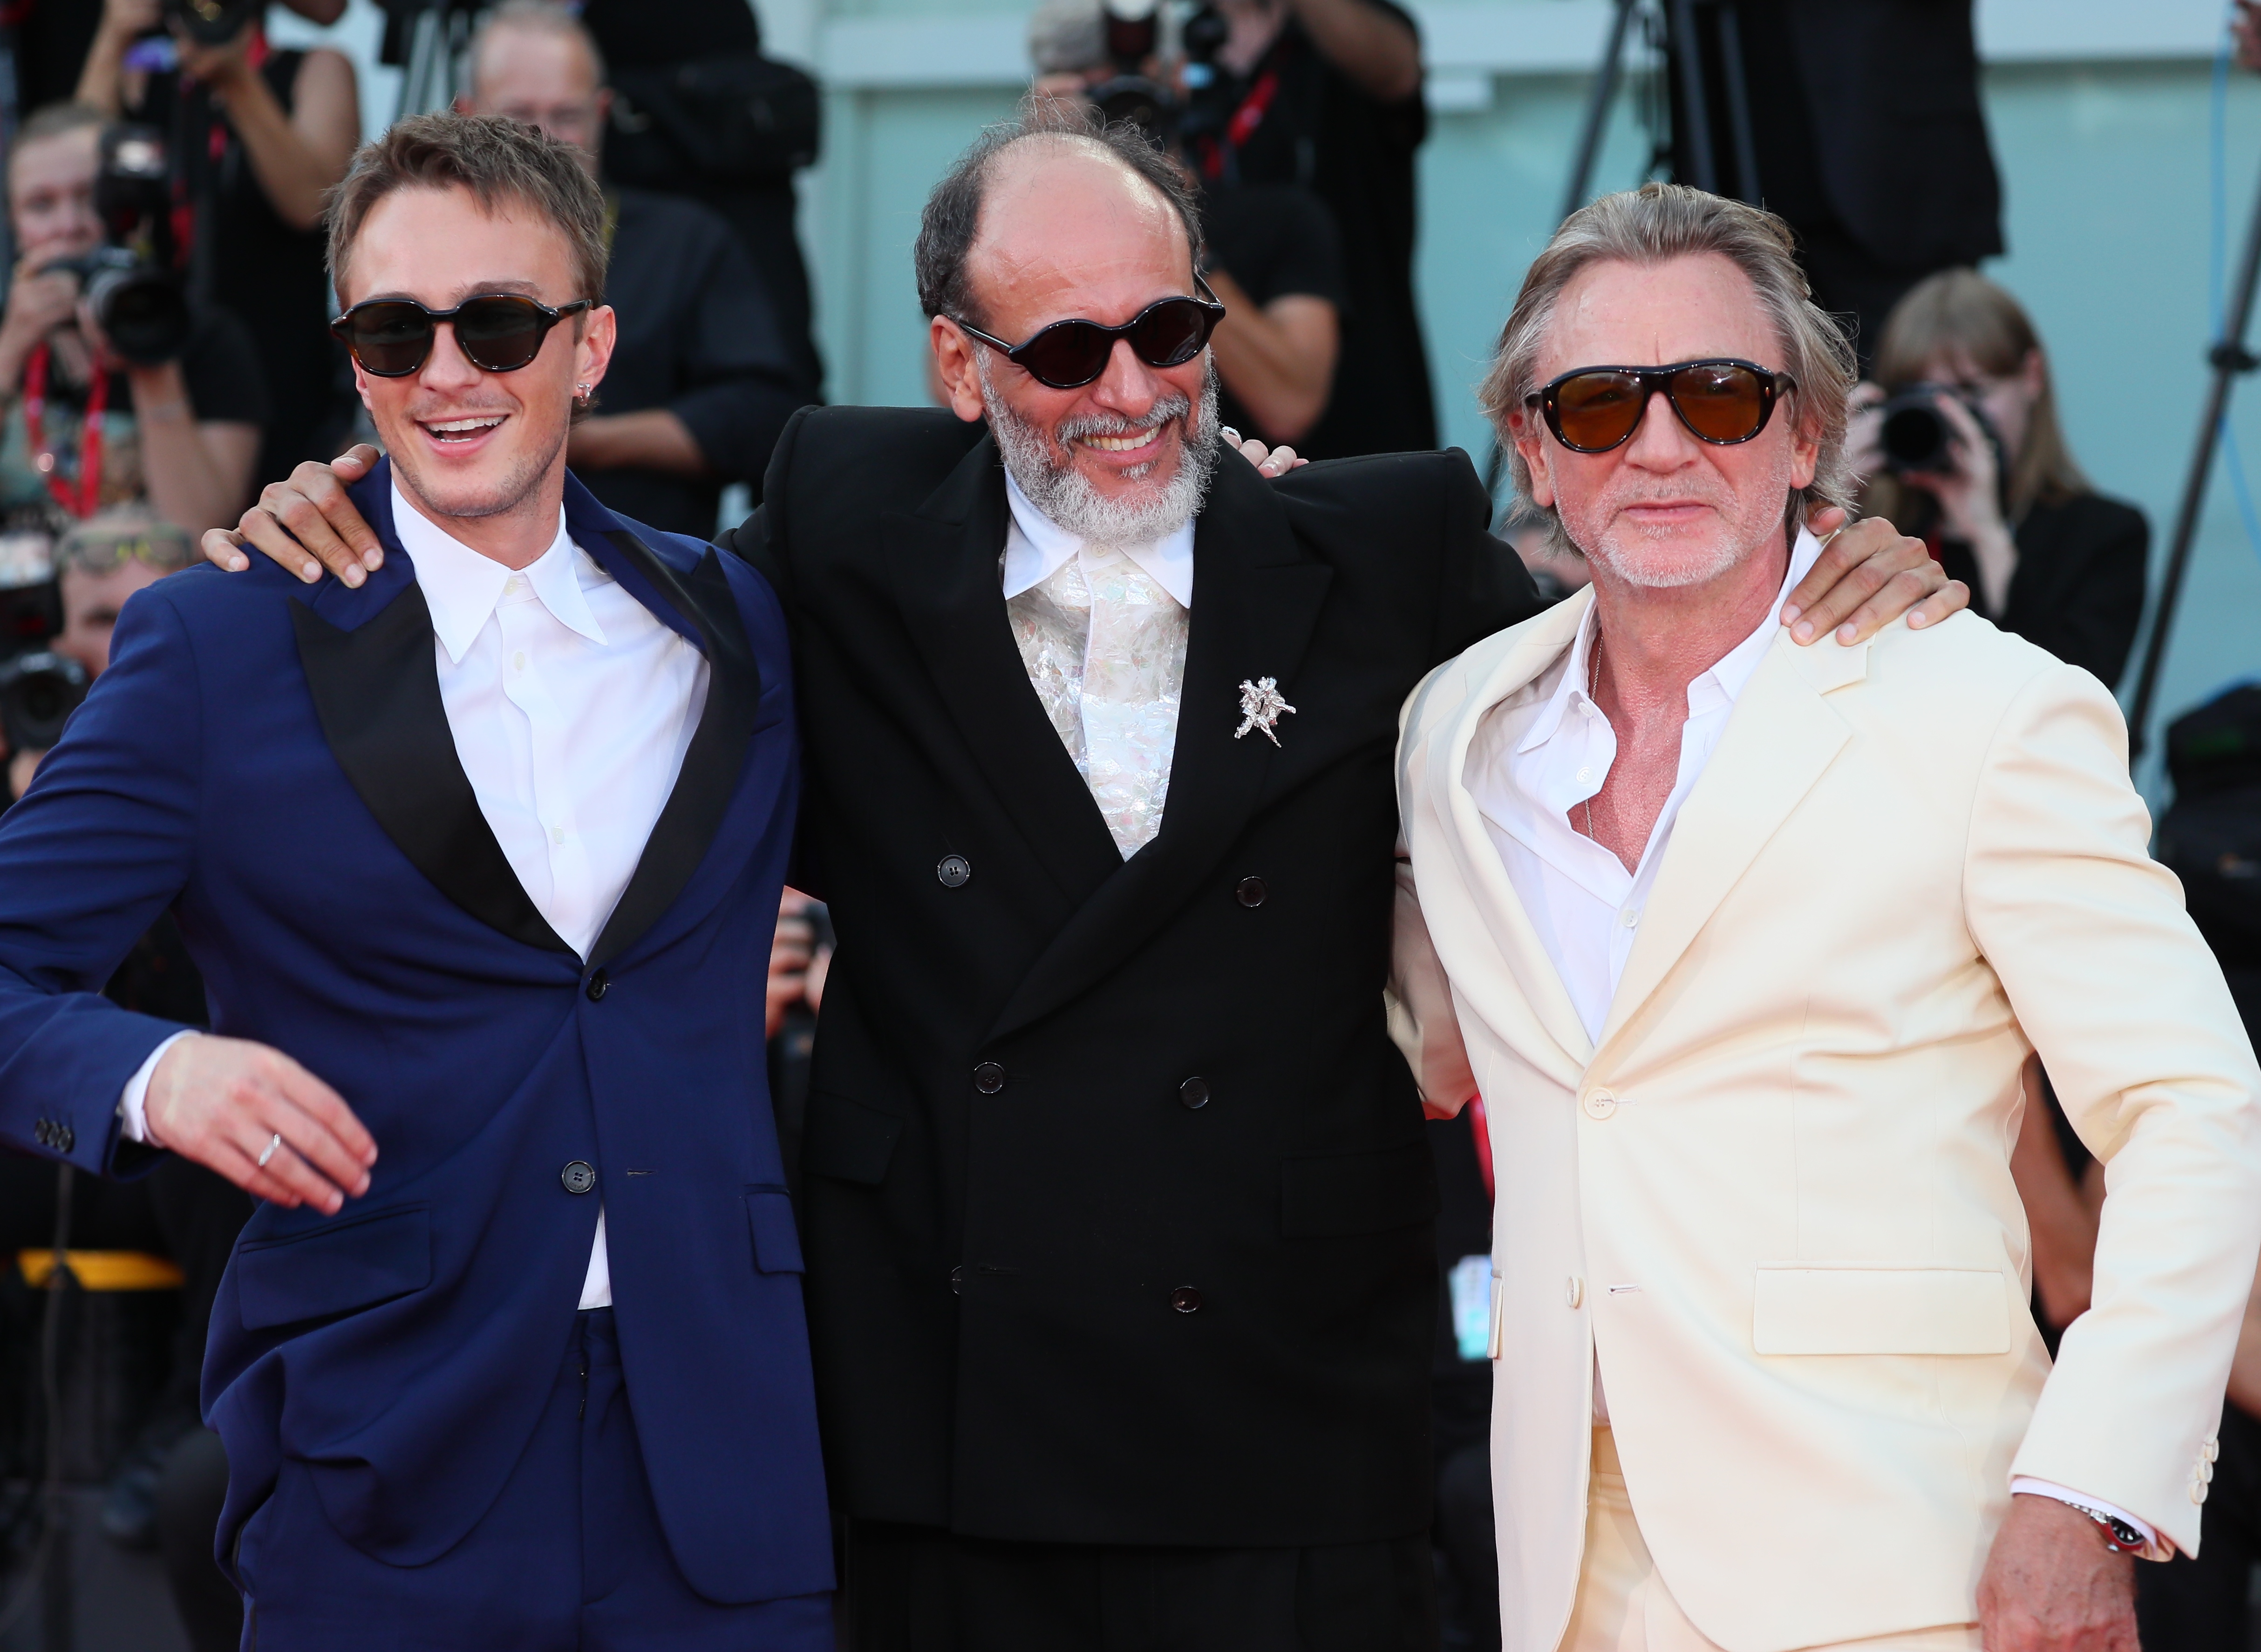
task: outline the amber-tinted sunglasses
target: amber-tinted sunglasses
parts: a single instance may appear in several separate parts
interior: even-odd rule
[[[1126,339],[1140,360],[1155,368],[1175,368],[1193,359],[1205,346],[1225,309],[1199,275],[1194,277],[1202,298],[1173,297],[1151,304],[1125,323],[1113,327],[1079,318],[1052,323],[1016,346],[958,320],[960,329],[1025,370],[1040,383],[1055,389],[1075,389],[1094,382],[1104,373],[1116,340]]]
[[[420,370],[429,357],[439,324],[453,325],[458,347],[471,363],[485,372],[506,373],[524,368],[538,356],[548,332],[563,318],[592,307],[592,300],[578,300],[553,308],[520,294],[488,294],[473,297],[447,311],[434,311],[409,299],[373,299],[355,305],[332,321],[330,329],[366,371],[379,377],[406,377]]]
[[[1699,440],[1717,446],[1748,442],[1762,431],[1780,395],[1796,389],[1791,377],[1741,360],[1721,358],[1648,367],[1595,367],[1575,370],[1558,377],[1525,400],[1539,405],[1547,426],[1562,446],[1583,454],[1605,453],[1626,442],[1639,427],[1652,397],[1662,393],[1683,425]]]

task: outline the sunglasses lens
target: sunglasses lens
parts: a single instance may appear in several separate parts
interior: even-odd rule
[[[547,329],[543,312],[530,300],[504,294],[473,298],[463,305],[453,320],[458,346],[473,364],[488,372],[508,372],[525,367],[540,353]]]
[[[1052,388],[1075,388],[1092,382],[1102,373],[1114,341],[1106,332],[1090,322],[1073,320],[1047,326],[1013,355],[1013,359],[1040,381]]]
[[[1599,451],[1615,447],[1629,435],[1640,419],[1645,402],[1638,379],[1628,374],[1596,371],[1576,374],[1557,384],[1554,392],[1557,434],[1567,445],[1581,450]]]
[[[1192,298],[1165,300],[1152,306],[1139,318],[1130,338],[1136,354],[1149,365],[1163,368],[1174,367],[1191,360],[1206,343],[1210,327],[1209,312]]]
[[[379,302],[358,306],[348,317],[347,341],[352,352],[366,370],[379,376],[398,377],[414,372],[429,356],[435,325],[420,306],[405,303]]]
[[[1747,441],[1758,433],[1769,411],[1765,387],[1758,374],[1745,367],[1712,362],[1684,368],[1672,377],[1670,393],[1674,406],[1690,429],[1700,437],[1712,442],[1731,443]]]

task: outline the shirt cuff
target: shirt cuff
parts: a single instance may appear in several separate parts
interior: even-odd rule
[[[121,1139],[150,1146],[146,1115],[146,1095],[153,1074],[166,1053],[183,1038],[197,1036],[193,1031],[184,1031],[169,1036],[154,1049],[124,1087],[116,1112],[121,1123]]]
[[[2128,1512],[2106,1501],[2048,1481],[2028,1476],[2014,1476],[2009,1488],[2012,1495],[2029,1494],[2050,1498],[2085,1511],[2095,1511],[2126,1523],[2141,1535],[2145,1546],[2140,1553],[2142,1558],[2160,1561],[2171,1559],[2176,1552],[2171,1543],[2162,1541],[2150,1524]]]

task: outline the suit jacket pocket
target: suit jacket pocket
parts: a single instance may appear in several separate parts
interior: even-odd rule
[[[1341,1237],[1383,1232],[1431,1220],[1440,1208],[1432,1148],[1425,1138],[1376,1152],[1288,1159],[1283,1162],[1281,1231],[1285,1237]]]
[[[427,1206],[414,1204],[330,1221],[298,1234],[243,1245],[234,1260],[237,1291],[244,1327],[255,1330],[342,1313],[425,1289],[432,1279],[432,1245]]]
[[[1759,1266],[1756,1275],[1753,1329],[1754,1349],[1761,1355],[1878,1354],[1999,1355],[2010,1351],[2009,1282],[1998,1269],[1786,1263]]]
[[[884,1180],[894,1151],[903,1127],[903,1119],[835,1094],[818,1091],[810,1094],[801,1163],[805,1172],[864,1185],[877,1185]]]
[[[799,1273],[806,1271],[788,1192],[780,1188],[748,1189],[745,1196],[751,1232],[755,1265],[763,1274]]]

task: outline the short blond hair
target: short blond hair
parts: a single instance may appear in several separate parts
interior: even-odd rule
[[[1579,274],[1596,263],[1616,261],[1649,268],[1686,256],[1717,254],[1748,276],[1780,342],[1784,359],[1774,365],[1796,383],[1790,405],[1803,433],[1818,444],[1815,478],[1785,505],[1791,520],[1827,506],[1851,506],[1855,485],[1844,456],[1848,402],[1858,376],[1855,354],[1841,327],[1812,302],[1809,284],[1796,261],[1793,233],[1779,217],[1756,207],[1677,183],[1649,183],[1637,190],[1604,196],[1568,217],[1529,268],[1477,398],[1497,435],[1518,494],[1530,499],[1530,468],[1514,444],[1513,418],[1538,391],[1537,364],[1561,294]],[[1550,520],[1552,542],[1559,551],[1579,555],[1552,508],[1537,507]]]

